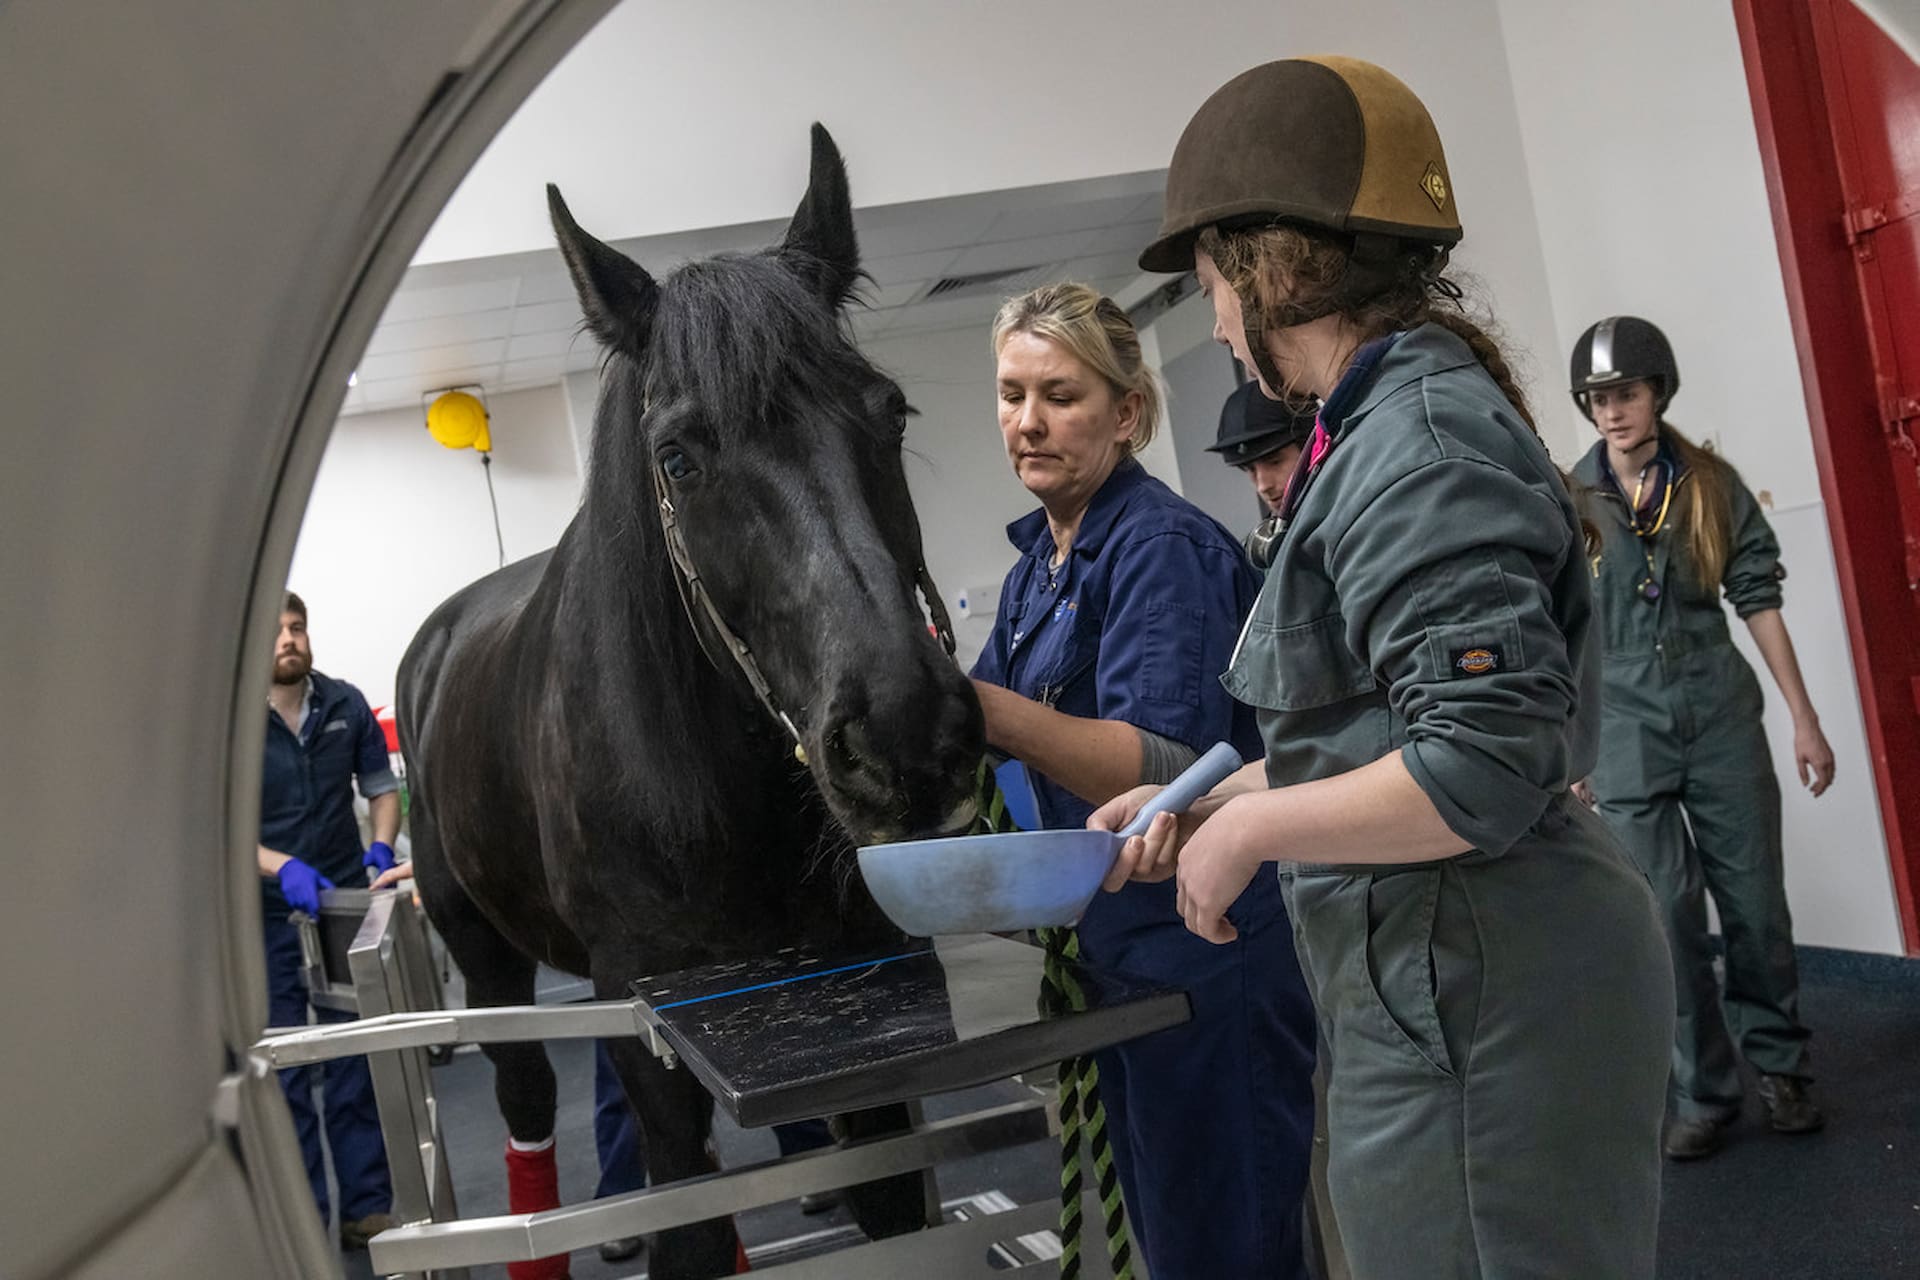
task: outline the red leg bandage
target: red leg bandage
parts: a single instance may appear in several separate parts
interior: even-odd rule
[[[535,1151],[517,1150],[510,1143],[506,1151],[507,1178],[510,1212],[518,1214],[544,1211],[560,1207],[556,1153],[554,1144]],[[561,1254],[530,1261],[509,1262],[506,1267],[510,1280],[570,1280],[569,1255]]]

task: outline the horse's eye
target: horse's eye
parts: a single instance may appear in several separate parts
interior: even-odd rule
[[[660,467],[669,479],[677,481],[683,480],[693,473],[694,467],[690,458],[681,449],[671,448],[662,453],[659,459]]]

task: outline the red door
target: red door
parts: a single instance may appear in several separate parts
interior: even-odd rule
[[[1852,3],[1828,3],[1816,17],[1814,33],[1828,97],[1846,229],[1854,253],[1890,466],[1904,526],[1904,556],[1910,593],[1920,593],[1920,467],[1913,433],[1920,428],[1920,273],[1920,68]]]
[[[1906,950],[1920,956],[1920,632],[1920,294],[1920,68],[1849,0],[1734,0],[1795,332],[1887,840]]]

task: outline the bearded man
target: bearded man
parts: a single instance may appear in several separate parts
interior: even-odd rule
[[[310,1005],[292,911],[318,914],[320,891],[340,885],[365,886],[369,871],[391,868],[401,815],[399,783],[391,769],[385,738],[359,688],[313,670],[305,603],[288,591],[281,612],[268,705],[258,853],[269,992],[269,1023],[276,1027],[307,1025],[310,1009],[319,1022],[348,1021],[351,1014]],[[340,1239],[346,1248],[364,1248],[370,1237],[390,1225],[391,1187],[371,1079],[364,1056],[280,1071],[321,1218],[330,1219],[329,1185],[321,1145],[322,1120],[340,1191]],[[352,802],[355,782],[368,803],[374,840],[364,850]],[[311,1073],[321,1071],[319,1106]]]

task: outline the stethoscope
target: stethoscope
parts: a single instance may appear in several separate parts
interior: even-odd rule
[[[1265,570],[1271,566],[1288,523],[1278,515],[1269,513],[1247,537],[1245,543],[1246,553],[1255,567]]]
[[[1671,473],[1667,477],[1658,512],[1650,525],[1643,528],[1639,519],[1640,504],[1649,471],[1656,467],[1667,468],[1664,460],[1654,459],[1641,468],[1628,512],[1629,525],[1639,540],[1646,565],[1646,575],[1635,589],[1639,597],[1649,603],[1656,603],[1663,593],[1657,577],[1651,541],[1666,524],[1675,485]]]

